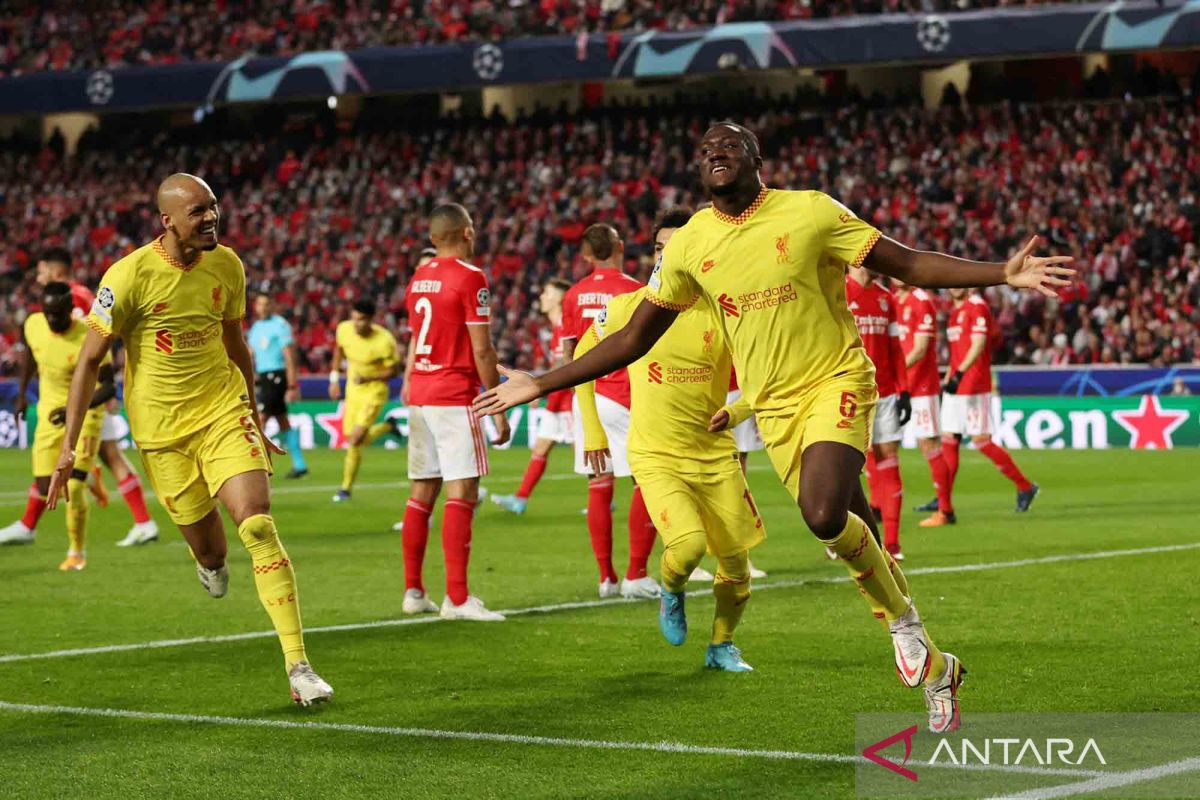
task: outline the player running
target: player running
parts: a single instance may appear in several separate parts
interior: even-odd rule
[[[947,328],[950,355],[949,368],[942,387],[945,394],[941,423],[943,432],[942,443],[952,488],[958,469],[961,436],[970,436],[977,449],[994,463],[1001,473],[1015,484],[1017,489],[1016,512],[1026,512],[1039,492],[1038,485],[1029,481],[1017,466],[1008,451],[994,442],[991,435],[991,412],[992,390],[990,342],[993,320],[987,301],[966,289],[956,288],[950,291],[954,306]]]
[[[529,463],[519,487],[514,495],[493,495],[493,502],[505,509],[516,514],[523,514],[527,507],[528,499],[546,470],[549,454],[556,444],[572,444],[574,427],[572,410],[573,394],[569,389],[554,393],[547,397],[541,423],[539,424]],[[556,367],[564,364],[562,313],[565,294],[570,288],[570,284],[562,279],[554,278],[545,285],[539,297],[540,308],[552,324],[551,349],[551,367]]]
[[[256,377],[256,391],[260,413],[265,421],[271,418],[276,420],[286,448],[291,458],[293,467],[285,476],[290,479],[296,479],[309,474],[300,443],[299,431],[291,427],[288,414],[288,403],[297,400],[299,387],[296,351],[290,323],[275,312],[274,303],[268,294],[260,293],[254,299],[255,320],[248,333],[248,342],[254,361]]]
[[[342,419],[347,448],[344,460],[342,485],[332,499],[335,503],[349,500],[362,459],[362,448],[368,446],[379,436],[397,431],[392,419],[376,423],[377,419],[388,398],[390,380],[398,375],[401,363],[397,342],[385,327],[373,322],[377,310],[374,301],[362,298],[353,304],[350,320],[339,323],[336,329],[331,371],[329,375],[329,398],[338,400],[342,393],[339,368],[344,357],[348,365]]]
[[[45,498],[64,437],[65,408],[72,377],[87,330],[83,322],[72,315],[72,292],[67,283],[52,281],[45,284],[41,311],[28,315],[23,328],[24,347],[21,351],[18,392],[14,402],[14,413],[21,420],[26,412],[26,392],[30,379],[36,374],[38,378],[37,424],[32,451],[34,485],[40,496]],[[86,567],[85,541],[88,512],[86,481],[99,447],[100,428],[105,404],[116,392],[111,357],[106,351],[98,369],[98,382],[90,396],[79,442],[77,459],[67,482],[67,529],[69,544],[66,558],[58,567],[64,571],[79,571]],[[30,543],[34,535],[31,529],[26,537],[13,536],[0,539],[5,543]]]
[[[900,520],[902,501],[902,484],[899,463],[899,444],[904,426],[911,416],[911,401],[897,318],[896,300],[891,292],[865,269],[851,264],[846,277],[846,298],[867,354],[875,368],[875,379],[878,398],[874,414],[870,438],[872,459],[868,459],[868,475],[872,505],[881,508],[885,549],[898,561],[903,560],[900,544]]]
[[[957,523],[953,507],[951,479],[940,442],[940,379],[937,354],[937,311],[931,295],[923,289],[897,282],[900,311],[899,329],[907,367],[908,382],[911,393],[912,416],[909,425],[928,464],[936,494],[935,498],[925,505],[916,507],[915,511],[932,511],[932,515],[918,523],[922,527],[936,527]]]
[[[192,550],[201,584],[213,598],[223,597],[228,590],[227,543],[217,501],[224,505],[251,557],[258,595],[279,636],[293,700],[305,705],[330,699],[334,690],[311,669],[305,652],[295,576],[271,515],[268,452],[283,452],[263,436],[254,394],[253,363],[241,329],[245,308],[245,276],[241,261],[231,249],[218,244],[219,206],[211,188],[198,177],[181,173],[169,176],[158,188],[157,203],[165,234],[114,263],[102,278],[67,400],[64,442],[49,488],[49,508],[53,509],[75,469],[93,386],[112,339],[120,335],[127,348],[125,389],[132,434],[155,491]]]
[[[624,578],[619,580],[612,561],[613,542],[612,517],[615,478],[632,476],[625,447],[629,425],[630,384],[627,370],[622,367],[608,372],[595,381],[597,409],[610,445],[611,463],[605,472],[595,473],[585,460],[582,425],[576,401],[574,409],[575,472],[588,476],[587,524],[593,552],[600,571],[599,596],[657,599],[662,589],[647,573],[647,564],[657,534],[640,491],[635,484],[629,510],[629,564]],[[585,230],[580,251],[584,261],[592,266],[593,271],[573,286],[564,297],[562,346],[564,360],[573,360],[575,346],[612,298],[641,288],[642,284],[623,272],[624,245],[616,229],[606,224],[594,224]]]
[[[99,459],[113,475],[133,518],[133,525],[117,546],[124,547],[146,544],[157,540],[159,533],[156,523],[149,514],[140,479],[120,447],[120,441],[129,431],[123,417],[106,409],[103,414],[100,431]],[[74,317],[82,319],[88,314],[94,301],[93,293],[83,284],[71,278],[71,255],[66,249],[54,247],[46,250],[36,263],[36,282],[43,287],[54,281],[69,285]],[[37,524],[46,506],[46,498],[32,486],[23,518],[0,530],[0,542],[8,537],[15,541],[32,541]],[[87,485],[101,507],[107,506],[109,496],[101,478],[98,466],[94,461]],[[108,403],[115,406],[115,398]]]
[[[896,669],[904,686],[924,686],[931,731],[944,732],[959,726],[958,692],[965,670],[955,656],[939,651],[925,631],[900,569],[875,541],[863,517],[860,477],[877,397],[873,370],[845,301],[844,268],[857,265],[921,286],[1010,284],[1051,294],[1073,271],[1056,265],[1069,257],[1034,258],[1035,236],[1005,264],[973,262],[936,253],[911,250],[886,237],[822,192],[771,190],[760,184],[762,162],[757,138],[742,126],[722,122],[707,130],[697,150],[697,166],[714,208],[701,211],[668,244],[647,293],[623,329],[608,336],[583,358],[540,377],[503,369],[509,380],[475,400],[476,413],[491,414],[597,377],[643,357],[681,313],[702,297],[715,305],[748,403],[755,413],[772,462],[813,534],[836,552],[873,608],[883,613],[892,633]]]
[[[705,301],[684,312],[646,354],[629,366],[631,397],[628,454],[630,465],[665,547],[661,559],[662,590],[659,617],[660,629],[668,642],[679,647],[686,639],[685,587],[707,550],[717,555],[718,567],[713,586],[716,605],[711,638],[706,652],[705,667],[734,672],[753,671],[732,640],[752,590],[748,551],[764,539],[764,528],[740,467],[734,440],[730,432],[709,433],[709,423],[725,401],[732,363],[710,306]],[[597,412],[594,383],[584,383],[577,391],[584,430],[586,459],[597,475],[605,472],[610,446]],[[648,290],[644,288],[615,297],[585,333],[575,353],[581,357],[601,339],[622,329]],[[666,211],[654,232],[657,251],[692,217],[688,208]]]
[[[443,487],[446,493],[442,521],[442,541],[446,575],[446,595],[440,608],[441,618],[454,620],[503,621],[505,616],[487,609],[482,601],[469,593],[467,577],[474,511],[478,501],[480,477],[488,473],[487,441],[479,421],[468,406],[481,383],[486,389],[498,385],[497,359],[490,332],[490,294],[485,274],[466,260],[474,254],[475,232],[470,214],[459,204],[444,204],[434,208],[429,221],[430,236],[438,255],[416,269],[406,292],[406,307],[413,334],[405,364],[402,401],[409,411],[408,469],[411,491],[403,519],[402,538],[406,589],[401,610],[409,614],[439,612],[439,607],[426,595],[422,573],[432,510]],[[508,419],[502,412],[493,418],[498,433],[492,444],[503,445],[511,435]]]

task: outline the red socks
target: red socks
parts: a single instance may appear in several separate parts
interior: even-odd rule
[[[21,521],[29,530],[35,530],[38,523],[46,507],[47,500],[38,490],[36,481],[30,487],[26,510]]]
[[[890,457],[876,462],[875,469],[879,495],[873,495],[872,500],[878,504],[882,511],[885,545],[895,547],[899,545],[899,526],[902,502],[902,485],[898,457]]]
[[[865,473],[866,471],[868,490],[868,503],[873,508],[881,508],[881,488],[879,485],[877,465],[873,450],[868,448],[866,454]]]
[[[530,496],[539,481],[545,472],[548,460],[546,456],[533,455],[531,458],[521,484],[515,495],[517,498],[526,499]]]
[[[148,522],[150,518],[145,501],[140,480],[135,473],[131,473],[120,482],[118,487],[133,516],[135,523],[141,524]]]
[[[431,507],[419,501],[410,498],[407,503],[403,521],[402,540],[406,589],[416,589],[424,591],[422,571],[429,531],[429,522],[432,511]]]
[[[474,503],[461,499],[447,499],[444,505],[442,525],[442,541],[446,572],[447,594],[453,604],[460,605],[466,601],[469,595],[467,584],[467,570],[471,540]]]
[[[630,550],[629,564],[626,576],[629,580],[641,579],[647,575],[647,563],[653,548],[657,532],[645,504],[640,487],[635,487],[633,494],[628,518]]]
[[[1002,473],[1016,485],[1019,491],[1027,491],[1033,486],[1019,469],[1008,452],[993,441],[989,441],[979,448],[980,452],[990,459]]]
[[[610,474],[589,479],[588,488],[587,521],[592,548],[599,568],[601,582],[607,581],[617,582],[618,578],[612,563],[612,511],[611,507],[614,491],[614,477]]]
[[[927,455],[927,459],[931,475],[937,494],[939,510],[945,513],[953,513],[951,484],[952,480],[942,449],[937,449],[932,451]]]
[[[941,448],[948,475],[948,491],[952,491],[959,465],[959,458],[960,442],[955,438],[954,437],[943,438]]]

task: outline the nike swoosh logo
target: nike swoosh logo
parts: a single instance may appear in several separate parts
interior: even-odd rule
[[[901,661],[902,669],[907,677],[911,679],[912,677],[916,676],[918,670],[914,668],[910,670],[903,653],[901,650],[897,649],[897,653]]]

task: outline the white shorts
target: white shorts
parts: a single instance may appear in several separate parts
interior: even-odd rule
[[[408,442],[408,476],[410,480],[441,478],[446,481],[480,477],[488,473],[488,443],[478,420],[467,406],[410,406],[408,410],[409,437]]]
[[[598,415],[607,437],[611,456],[610,472],[617,477],[628,477],[632,475],[628,460],[627,449],[627,442],[630,419],[630,410],[611,399],[597,394],[595,398]],[[584,440],[583,428],[577,398],[573,402],[573,420],[575,463],[575,473],[583,475],[591,475],[591,470],[585,465],[583,448]]]
[[[877,445],[901,441],[903,433],[900,425],[897,412],[898,395],[894,394],[886,397],[881,397],[877,402],[874,415],[871,440],[872,445]]]
[[[118,414],[114,414],[106,411],[103,416],[100,432],[100,439],[102,442],[113,441],[119,441],[129,434],[130,430],[128,423],[122,415]]]
[[[935,438],[940,436],[941,430],[940,421],[941,407],[939,395],[927,395],[911,398],[912,415],[907,427],[910,433],[917,439]]]
[[[960,434],[968,436],[982,436],[992,434],[991,414],[991,392],[971,395],[946,395],[943,400],[941,418],[942,432],[949,434]]]
[[[752,415],[732,429],[738,453],[754,452],[763,450],[765,446],[757,425],[756,418]],[[740,398],[742,393],[738,388],[727,393],[726,405],[730,405]]]
[[[549,439],[560,444],[571,444],[574,440],[574,414],[570,411],[554,412],[540,409],[536,418],[536,431],[535,439]]]

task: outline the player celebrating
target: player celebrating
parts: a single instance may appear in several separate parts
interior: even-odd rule
[[[127,427],[120,416],[105,409],[100,430],[99,458],[117,480],[118,488],[133,517],[134,523],[124,538],[116,544],[123,547],[145,544],[158,540],[158,529],[147,508],[140,479],[120,448],[120,441],[127,432]],[[52,282],[62,282],[69,286],[74,316],[82,320],[91,309],[95,297],[85,285],[71,278],[71,256],[65,249],[54,247],[44,251],[36,265],[36,282],[44,287]],[[32,540],[37,523],[46,507],[46,498],[32,486],[23,518],[0,530],[0,541],[10,536],[14,541]],[[98,466],[93,466],[87,484],[102,508],[108,504],[108,493],[101,479]]]
[[[72,314],[72,292],[67,283],[51,281],[44,286],[42,311],[31,314],[25,321],[23,334],[26,347],[22,350],[18,391],[13,405],[18,420],[25,416],[27,383],[35,373],[38,377],[37,425],[32,455],[35,486],[41,497],[46,495],[64,435],[65,409],[73,371],[88,328]],[[110,355],[105,354],[98,371],[99,382],[91,395],[79,442],[77,460],[67,483],[67,529],[69,546],[66,558],[58,567],[64,571],[82,570],[86,565],[85,545],[88,505],[85,483],[98,449],[101,422],[105,403],[116,394]],[[7,543],[32,543],[34,533],[30,530],[27,537],[9,537]]]
[[[547,399],[542,420],[539,425],[530,460],[520,486],[514,495],[493,495],[492,500],[503,508],[517,514],[523,514],[526,510],[529,497],[546,470],[549,454],[556,443],[573,444],[573,421],[572,408],[573,394],[569,389],[551,394]],[[562,342],[563,338],[562,315],[563,299],[570,286],[565,280],[551,279],[544,287],[539,297],[539,306],[552,324],[551,351],[552,368],[564,364]]]
[[[287,404],[297,399],[299,383],[295,347],[290,324],[275,311],[273,302],[269,295],[262,293],[256,296],[254,303],[255,321],[248,332],[248,342],[254,361],[256,376],[256,390],[260,413],[264,419],[275,418],[294,467],[285,477],[292,479],[303,477],[308,473],[302,450],[298,431],[290,426]]]
[[[388,382],[398,374],[400,361],[397,342],[386,328],[373,322],[376,311],[376,304],[368,299],[361,299],[354,303],[350,320],[339,323],[336,329],[331,371],[329,375],[329,397],[334,400],[341,398],[340,367],[344,355],[348,364],[346,398],[343,408],[342,425],[347,445],[341,487],[332,499],[336,502],[348,501],[361,463],[361,450],[383,434],[396,431],[392,420],[375,423],[388,397]]]
[[[133,435],[154,489],[191,548],[200,582],[212,597],[223,597],[228,589],[227,545],[217,501],[224,505],[251,557],[257,591],[280,639],[293,700],[305,705],[330,699],[333,689],[312,670],[305,654],[295,575],[270,513],[267,451],[283,452],[263,436],[254,395],[253,363],[241,329],[245,305],[245,274],[240,260],[232,250],[218,244],[219,208],[213,192],[201,178],[181,173],[169,177],[158,187],[157,202],[165,234],[116,262],[103,276],[67,400],[65,437],[49,490],[49,507],[53,509],[75,468],[80,438],[97,373],[115,335],[123,338],[127,348],[125,391]]]
[[[615,478],[632,475],[626,452],[626,442],[629,425],[630,384],[627,371],[622,367],[596,380],[597,409],[611,449],[611,465],[605,473],[594,473],[585,460],[582,425],[577,406],[574,410],[575,472],[588,476],[587,522],[591,544],[600,572],[599,597],[658,598],[662,589],[647,573],[648,559],[653,548],[656,531],[647,511],[640,489],[635,486],[631,501],[628,520],[630,549],[629,563],[624,579],[619,580],[612,561],[612,506]],[[612,298],[639,289],[642,284],[622,271],[624,246],[617,231],[608,224],[594,224],[585,230],[581,248],[583,260],[592,266],[593,271],[573,286],[564,297],[562,345],[564,360],[573,360],[575,345]]]
[[[943,446],[951,487],[956,477],[959,461],[960,437],[969,435],[977,448],[1017,487],[1016,512],[1026,512],[1039,492],[1038,485],[1029,481],[1017,466],[1008,452],[991,439],[991,406],[992,390],[990,340],[993,321],[986,300],[966,289],[955,288],[950,291],[954,306],[947,328],[950,356],[949,368],[942,387],[946,395],[942,412]]]
[[[903,427],[911,415],[911,403],[904,357],[900,342],[895,299],[889,290],[865,269],[851,265],[846,274],[846,298],[867,354],[875,368],[875,378],[878,397],[870,437],[874,468],[868,471],[872,504],[881,508],[884,531],[884,547],[897,560],[903,560],[899,537],[902,500],[902,486],[898,456]]]
[[[684,588],[708,549],[719,558],[713,588],[716,605],[711,641],[706,651],[705,667],[734,672],[752,671],[731,639],[750,596],[749,550],[764,539],[763,526],[737,460],[731,432],[709,433],[709,422],[725,401],[731,368],[729,353],[717,331],[717,322],[707,302],[686,311],[643,357],[630,365],[631,421],[628,438],[628,460],[665,545],[661,559],[662,590],[659,619],[661,632],[671,645],[683,645],[687,634]],[[579,405],[585,433],[585,454],[596,475],[604,472],[610,447],[596,410],[594,383],[579,386]],[[646,286],[613,298],[580,342],[577,355],[582,356],[602,338],[621,329],[647,292]],[[654,232],[657,251],[692,217],[688,208],[666,211]]]
[[[757,137],[739,125],[720,122],[705,133],[697,151],[697,168],[714,207],[700,212],[668,244],[647,293],[624,328],[608,336],[583,358],[540,377],[504,369],[510,380],[476,398],[475,411],[490,414],[608,373],[645,355],[679,315],[701,296],[717,307],[746,398],[758,420],[771,460],[811,531],[836,552],[871,605],[883,612],[891,630],[897,671],[904,686],[924,686],[931,730],[942,733],[959,726],[958,690],[965,671],[957,657],[940,651],[926,634],[899,567],[881,550],[861,516],[849,509],[862,494],[860,478],[877,395],[873,372],[844,299],[844,266],[861,266],[921,286],[1010,284],[1051,294],[1073,271],[1056,265],[1069,257],[1034,258],[1035,236],[1005,264],[966,261],[937,253],[914,251],[884,236],[827,195],[814,191],[784,191],[765,188],[758,177],[762,164]]]
[[[929,467],[936,496],[931,502],[913,510],[932,511],[932,515],[919,523],[920,527],[935,527],[957,523],[952,501],[951,479],[940,443],[940,380],[937,361],[937,312],[930,294],[924,290],[897,282],[900,311],[899,327],[911,394],[912,417],[909,423]]]
[[[490,296],[485,273],[465,260],[474,254],[475,230],[469,213],[459,204],[444,204],[434,209],[429,220],[430,236],[438,255],[415,270],[406,294],[406,306],[414,336],[406,358],[402,399],[409,412],[408,474],[412,486],[403,521],[402,536],[406,588],[402,609],[409,614],[437,612],[439,608],[426,594],[422,576],[431,512],[443,487],[446,493],[442,521],[442,537],[447,589],[440,613],[443,618],[482,621],[503,621],[505,616],[487,609],[481,600],[469,593],[467,578],[474,510],[478,501],[479,479],[488,472],[487,446],[481,425],[468,406],[481,383],[487,389],[498,384],[497,359],[490,332]],[[507,417],[503,413],[493,416],[498,433],[492,444],[501,445],[511,437]]]

